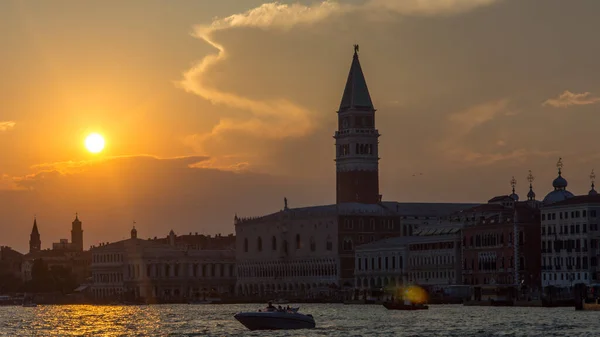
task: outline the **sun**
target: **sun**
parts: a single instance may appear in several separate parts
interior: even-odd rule
[[[91,133],[86,137],[85,142],[85,146],[89,152],[93,153],[97,153],[101,152],[104,148],[105,144],[105,140],[104,139],[100,134],[96,133]]]

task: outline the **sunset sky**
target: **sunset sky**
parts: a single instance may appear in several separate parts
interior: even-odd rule
[[[34,214],[37,218],[44,249],[60,238],[70,238],[70,224],[77,211],[83,221],[85,246],[127,237],[134,219],[141,238],[164,236],[172,229],[179,234],[194,232],[231,234],[234,214],[249,216],[278,211],[287,197],[291,207],[334,202],[334,139],[336,116],[355,43],[360,44],[360,58],[375,107],[380,138],[380,188],[385,200],[441,202],[483,202],[495,195],[510,193],[510,177],[518,179],[517,193],[526,196],[528,170],[533,170],[535,191],[540,199],[550,190],[558,158],[563,157],[565,177],[573,194],[588,193],[590,170],[600,170],[599,118],[600,96],[599,0],[423,0],[283,1],[276,3],[248,0],[115,0],[91,1],[69,0],[38,1],[2,0],[0,6],[0,243],[26,252]],[[97,155],[89,153],[82,144],[90,132],[103,134],[107,147]]]

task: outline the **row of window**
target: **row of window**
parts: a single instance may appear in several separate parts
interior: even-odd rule
[[[580,218],[586,218],[587,216],[587,210],[580,210],[582,211],[576,210],[578,211],[570,211],[558,212],[559,219]],[[542,213],[542,221],[549,220],[556,220],[556,214],[558,213]],[[597,214],[596,210],[590,210],[589,215],[590,217],[594,218],[598,215]]]
[[[392,256],[391,258],[386,256],[387,257],[378,257],[377,259],[373,257],[369,259],[368,257],[361,258],[357,258],[357,267],[356,265],[357,270],[388,270],[403,269],[403,264],[402,257],[398,257],[398,264],[396,264],[396,257]]]
[[[572,234],[587,233],[587,224],[583,224],[579,225],[580,224],[562,225],[557,225],[542,226],[541,233],[542,231],[542,235],[550,235],[559,234],[563,235]],[[590,224],[590,231],[598,231],[598,224]]]
[[[261,252],[263,251],[263,244],[262,237],[258,236],[256,243],[256,251]],[[301,240],[300,234],[297,234],[296,238],[295,246],[296,250],[302,249],[303,243]],[[277,238],[274,236],[272,236],[271,241],[271,251],[277,251],[278,248],[277,243]],[[327,251],[331,251],[333,247],[333,244],[329,235],[326,240],[325,247]],[[282,244],[281,249],[285,254],[289,253],[288,248],[288,244],[287,240],[283,240]],[[310,237],[310,251],[316,251],[316,243],[314,237]],[[248,252],[249,248],[248,240],[246,237],[244,240],[244,252]]]
[[[448,249],[452,249],[455,247],[455,243],[451,241],[452,242],[438,242],[434,243],[418,244],[413,244],[409,246],[409,250],[412,251],[422,251],[433,250]]]
[[[477,269],[475,269],[476,264],[475,259],[471,259],[470,264],[468,263],[467,259],[464,259],[463,264],[463,270],[484,271],[491,271],[499,269],[510,268],[514,268],[514,256],[507,257],[509,258],[501,257],[500,259],[494,258],[487,260],[477,260]],[[525,269],[525,262],[524,257],[520,257],[519,260],[520,269]]]
[[[412,272],[409,276],[411,280],[425,280],[426,283],[429,279],[454,279],[455,275],[455,271],[451,270],[443,270],[441,271],[426,271]]]
[[[395,224],[393,219],[380,219],[380,228],[383,229],[394,230]],[[355,224],[354,219],[344,219],[344,229],[349,230],[353,230]],[[376,224],[375,219],[369,219],[369,228],[372,232],[376,230]],[[364,221],[361,217],[358,221],[358,229],[362,231],[364,230]]]
[[[435,265],[453,264],[456,258],[452,255],[448,256],[446,254],[441,256],[432,256],[434,257],[427,256],[419,257],[421,256],[414,257],[410,259],[411,266]]]
[[[149,278],[152,277],[178,277],[187,275],[191,275],[193,277],[217,277],[234,276],[234,264],[210,264],[191,264],[191,269],[186,273],[185,268],[189,265],[181,264],[147,264],[146,269],[145,276]],[[141,277],[143,265],[135,264],[137,265],[127,265],[127,272],[128,278],[132,278],[136,279]]]
[[[374,154],[374,145],[372,144],[357,144],[359,143],[355,144],[355,152],[352,154],[370,155]],[[350,151],[350,144],[343,144],[338,147],[340,156],[346,156],[351,154]]]
[[[586,273],[543,273],[543,281],[553,281],[551,280],[557,281],[559,277],[561,281],[569,281],[582,280],[580,279],[587,280],[588,278],[588,274]]]
[[[542,257],[542,270],[560,270],[564,265],[568,269],[588,269],[588,257],[578,257]],[[596,267],[597,263],[597,258],[593,256],[590,260],[590,267]]]
[[[512,284],[513,282],[513,276],[511,275],[499,275],[494,278],[490,278],[484,277],[483,277],[482,281],[484,282],[481,284],[491,284],[493,280],[494,285],[495,284]],[[464,284],[469,285],[467,284],[475,285],[479,284],[479,278],[475,277],[473,278],[465,278],[464,280]]]
[[[567,250],[567,252],[572,252],[574,249],[576,253],[582,251],[587,253],[588,245],[588,239],[570,239],[568,240],[564,240],[542,241],[541,244],[542,252],[550,253],[553,248],[555,252],[559,252],[562,250]]]
[[[309,265],[305,264],[275,265],[262,266],[252,265],[244,265],[238,267],[238,273],[240,277],[256,277],[274,279],[278,279],[290,277],[331,277],[337,275],[337,265],[332,263],[333,264],[327,264]]]
[[[496,233],[494,234],[479,234],[469,237],[467,246],[467,236],[463,236],[463,246],[470,248],[474,247],[478,248],[483,247],[490,247],[503,246],[505,243],[505,233]],[[525,242],[524,232],[519,231],[519,245],[523,245]],[[513,243],[513,232],[510,232],[506,237],[506,241],[509,245]]]
[[[119,253],[108,253],[106,254],[93,254],[92,258],[92,262],[95,263],[112,263],[123,262],[123,255]]]

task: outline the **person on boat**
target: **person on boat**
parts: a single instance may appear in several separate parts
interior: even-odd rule
[[[274,311],[276,309],[272,304],[272,302],[268,302],[267,311]]]

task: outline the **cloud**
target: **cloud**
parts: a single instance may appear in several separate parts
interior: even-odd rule
[[[594,104],[600,102],[600,97],[594,96],[590,92],[578,93],[573,93],[568,90],[566,90],[556,98],[552,98],[547,100],[542,103],[542,106],[550,106],[556,108],[563,108],[568,107],[574,105],[585,105]]]
[[[7,131],[15,127],[16,123],[13,121],[0,121],[0,132]]]
[[[420,15],[424,16],[433,15],[451,15],[461,13],[481,7],[491,5],[499,0],[400,0],[370,0],[366,5],[366,7],[381,9],[391,10],[404,15]]]
[[[184,72],[182,80],[176,84],[186,91],[198,95],[214,104],[245,111],[245,115],[221,116],[218,122],[209,133],[199,134],[190,136],[196,143],[195,147],[206,154],[207,148],[206,142],[225,137],[232,132],[240,132],[268,139],[300,138],[315,131],[315,113],[308,108],[285,97],[262,99],[250,98],[223,88],[209,85],[210,70],[230,57],[224,45],[215,38],[215,33],[233,29],[252,28],[285,32],[297,27],[315,25],[346,14],[355,12],[382,13],[391,11],[398,14],[414,15],[454,14],[491,4],[497,0],[409,0],[405,1],[387,0],[372,0],[360,5],[336,2],[327,0],[309,5],[297,4],[283,4],[278,2],[266,3],[242,13],[234,14],[224,18],[217,18],[208,24],[194,26],[193,35],[216,49],[217,53],[207,55],[192,68]]]
[[[25,249],[33,215],[37,213],[44,249],[68,233],[75,212],[79,212],[86,233],[84,239],[86,246],[100,242],[120,240],[128,235],[132,220],[136,221],[140,237],[165,236],[171,228],[177,233],[200,232],[209,234],[233,232],[233,217],[236,212],[243,215],[259,215],[277,211],[283,207],[283,196],[287,197],[294,207],[315,203],[320,204],[333,200],[333,184],[318,184],[313,181],[246,172],[238,173],[195,167],[205,159],[198,156],[167,158],[159,158],[151,156],[124,156],[84,163],[78,162],[51,163],[34,166],[44,170],[16,180],[22,190],[0,190],[0,201],[4,223],[13,225],[0,227],[0,236],[3,245],[9,243],[19,249]],[[11,184],[15,181],[3,175],[0,180]]]
[[[471,107],[466,110],[449,115],[448,120],[453,124],[451,128],[453,134],[457,135],[463,135],[468,133],[475,128],[485,123],[490,121],[500,114],[507,114],[507,108],[508,100],[504,99],[485,103]]]
[[[497,147],[506,147],[506,142],[502,140],[494,141],[490,138],[490,151],[473,150],[476,147],[482,145],[480,141],[476,143],[471,142],[468,136],[479,128],[494,121],[499,117],[511,117],[515,116],[519,113],[509,108],[509,101],[506,99],[501,99],[473,106],[463,111],[450,114],[448,117],[449,122],[446,136],[441,143],[440,148],[445,156],[452,162],[471,165],[482,166],[494,164],[501,161],[517,161],[522,163],[532,156],[548,157],[546,156],[556,155],[556,151],[536,151],[523,148],[507,149],[503,151],[497,151]]]

